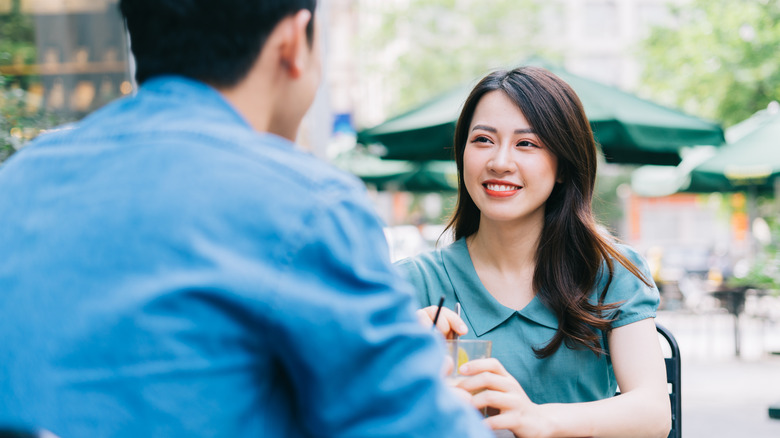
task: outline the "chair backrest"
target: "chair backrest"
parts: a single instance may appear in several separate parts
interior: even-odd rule
[[[657,332],[667,341],[671,351],[671,357],[665,357],[667,381],[671,386],[669,395],[671,404],[672,414],[672,427],[668,438],[681,438],[681,360],[679,347],[675,338],[671,332],[660,324],[656,323]]]

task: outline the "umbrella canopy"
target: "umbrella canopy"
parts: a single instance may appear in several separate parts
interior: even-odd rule
[[[414,163],[406,161],[394,160],[382,160],[374,156],[350,153],[346,153],[338,156],[333,160],[333,164],[341,169],[357,176],[366,183],[381,188],[402,178],[414,171],[416,167]]]
[[[414,192],[449,191],[457,191],[458,178],[456,165],[454,161],[428,161],[421,164],[418,169],[402,181],[400,186],[405,190]]]
[[[729,143],[711,157],[694,168],[690,171],[689,182],[682,190],[689,192],[725,192],[745,190],[751,188],[760,191],[770,191],[775,189],[775,179],[780,177],[780,106],[775,102],[765,110],[760,111],[744,121],[729,129]]]
[[[359,177],[365,183],[373,186],[380,190],[394,190],[416,192],[426,192],[457,191],[457,169],[454,161],[434,161],[418,162],[398,160],[384,160],[374,156],[362,154],[346,153],[334,159],[334,165]]]
[[[749,118],[729,128],[726,133],[727,144],[719,149],[702,147],[684,151],[685,159],[677,166],[655,166],[649,165],[640,167],[632,173],[632,189],[641,196],[664,196],[679,192],[702,193],[743,191],[756,192],[778,190],[776,179],[780,176],[780,104],[774,102],[765,110],[759,111]]]
[[[529,64],[543,66],[557,75],[571,86],[579,95],[594,132],[607,161],[617,163],[675,165],[680,162],[679,149],[684,146],[703,145],[720,145],[724,139],[722,128],[718,124],[700,119],[637,97],[613,87],[572,74],[562,69],[549,66],[538,60]],[[364,144],[380,143],[387,149],[383,157],[389,159],[424,160],[443,160],[452,159],[452,145],[456,121],[463,103],[474,84],[466,84],[427,102],[407,112],[374,127],[361,131],[358,135],[358,141]]]

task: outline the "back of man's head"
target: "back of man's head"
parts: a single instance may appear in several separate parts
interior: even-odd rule
[[[246,75],[259,55],[268,36],[281,20],[303,9],[307,9],[314,13],[317,0],[120,0],[120,9],[125,18],[131,42],[131,48],[136,61],[136,78],[139,84],[157,75],[174,74],[197,79],[215,86],[228,87],[235,85]],[[310,45],[313,37],[313,20],[307,30]]]

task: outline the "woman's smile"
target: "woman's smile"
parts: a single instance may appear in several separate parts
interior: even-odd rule
[[[512,196],[517,193],[522,189],[522,186],[517,185],[512,183],[501,181],[489,180],[491,181],[484,181],[482,185],[485,189],[486,193],[490,196],[503,198]]]

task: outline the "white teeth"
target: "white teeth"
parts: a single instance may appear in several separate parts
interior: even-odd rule
[[[517,186],[504,185],[494,184],[487,184],[486,187],[488,190],[495,191],[510,191],[519,189],[519,187]]]

